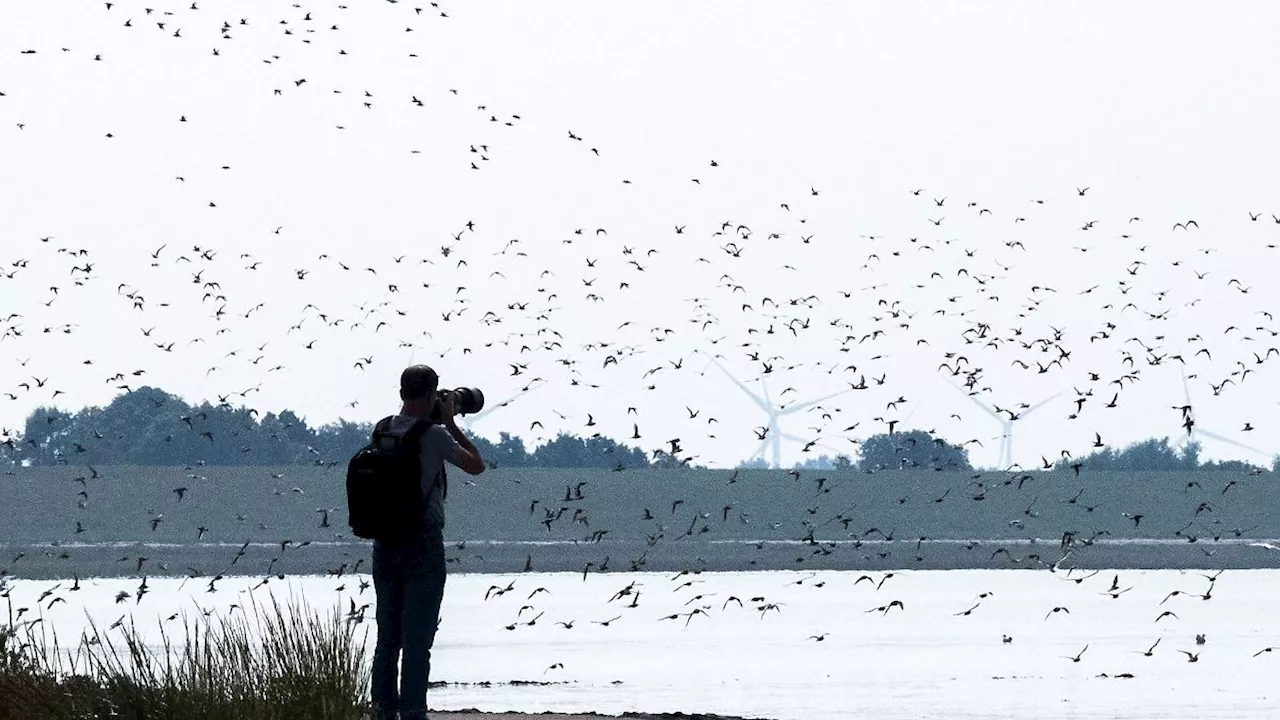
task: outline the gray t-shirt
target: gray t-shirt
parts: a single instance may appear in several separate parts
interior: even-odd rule
[[[452,459],[459,446],[446,427],[438,423],[428,428],[421,438],[420,443],[422,474],[422,488],[427,499],[425,523],[426,527],[443,528],[445,523],[443,483],[442,473],[446,461],[452,463]],[[387,430],[402,436],[415,423],[416,417],[397,415],[392,417]]]

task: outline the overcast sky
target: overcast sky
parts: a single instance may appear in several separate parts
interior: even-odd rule
[[[410,359],[435,365],[447,385],[480,385],[493,406],[525,388],[537,388],[475,423],[479,434],[516,433],[534,445],[558,431],[603,433],[653,450],[678,437],[684,454],[711,465],[730,465],[757,452],[765,414],[701,353],[717,354],[728,372],[783,406],[841,391],[864,376],[868,385],[782,419],[782,430],[822,444],[782,443],[784,464],[820,453],[856,452],[855,441],[898,421],[968,445],[975,463],[996,464],[1001,426],[945,381],[971,382],[976,400],[1008,409],[1057,397],[1016,425],[1015,461],[1031,466],[1066,449],[1088,453],[1098,433],[1108,447],[1179,432],[1183,363],[1198,425],[1265,452],[1205,442],[1208,456],[1263,460],[1280,421],[1274,312],[1280,235],[1280,102],[1275,93],[1280,9],[1271,3],[807,3],[443,3],[416,13],[414,3],[123,2],[2,4],[0,14],[0,393],[0,427],[14,429],[42,403],[72,409],[109,402],[120,386],[155,385],[186,398],[298,411],[312,423],[373,419],[396,410],[396,376]]]

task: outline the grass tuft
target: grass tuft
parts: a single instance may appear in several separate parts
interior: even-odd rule
[[[181,634],[171,634],[165,623],[160,623],[160,645],[149,643],[131,619],[105,632],[92,621],[75,648],[61,649],[55,632],[46,630],[41,618],[16,623],[12,615],[0,628],[0,720],[77,720],[88,718],[215,720],[355,720],[369,717],[369,668],[362,617],[343,616],[340,607],[318,615],[303,601],[292,599],[284,605],[272,595],[265,607],[253,602],[249,609],[216,618],[181,616]]]

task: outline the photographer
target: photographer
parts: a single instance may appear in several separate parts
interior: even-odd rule
[[[372,665],[372,700],[380,718],[426,718],[426,697],[430,667],[430,656],[441,608],[446,574],[443,534],[447,480],[444,470],[445,461],[474,476],[484,472],[485,464],[476,448],[454,422],[455,404],[460,400],[474,400],[474,396],[459,397],[462,391],[438,392],[438,374],[426,365],[413,365],[402,372],[399,391],[403,404],[399,414],[382,421],[382,431],[404,436],[421,421],[432,422],[418,438],[425,509],[421,533],[403,542],[374,541],[371,570],[376,594],[377,642]],[[397,666],[400,660],[399,686],[397,691]]]

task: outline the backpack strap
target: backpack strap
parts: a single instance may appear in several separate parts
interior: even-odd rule
[[[404,436],[404,440],[416,444],[420,442],[421,438],[431,426],[435,424],[432,420],[427,420],[417,419],[411,427],[406,432]]]
[[[403,435],[403,440],[418,447],[422,437],[436,422],[429,419],[417,419],[414,423]],[[443,467],[433,480],[433,487],[438,482],[442,484],[442,498],[447,499],[448,487],[448,480]],[[379,421],[374,428],[374,434],[386,432],[390,425],[393,416],[388,416]]]
[[[403,439],[415,443],[419,442],[422,436],[431,425],[435,424],[434,421],[417,419],[414,423],[403,435]],[[375,435],[388,432],[392,421],[395,416],[387,416],[378,421],[374,426],[372,432]]]
[[[419,443],[421,438],[432,426],[438,424],[433,420],[425,420],[419,419],[415,423],[405,434],[405,439],[416,444]],[[442,458],[442,463],[441,468],[432,481],[433,489],[436,484],[440,484],[442,489],[442,499],[447,499],[448,493],[448,480],[444,465],[446,459]]]
[[[419,419],[415,423],[405,434],[405,439],[414,442],[415,444],[419,443],[421,438],[436,422],[432,420],[423,420]],[[442,487],[442,499],[447,499],[448,489],[448,481],[444,466],[444,460],[442,457],[442,465],[440,470],[432,481],[433,488],[438,482]]]

